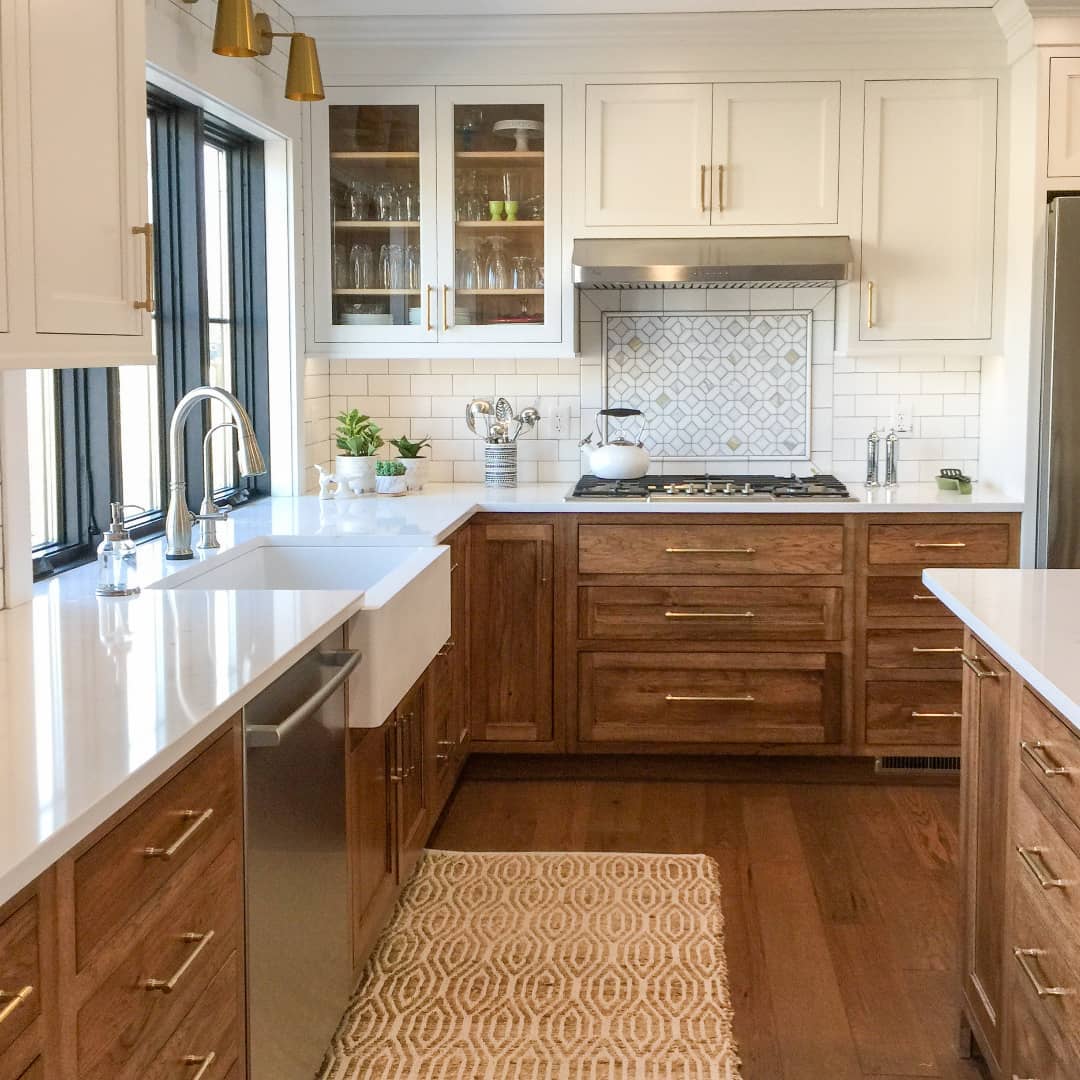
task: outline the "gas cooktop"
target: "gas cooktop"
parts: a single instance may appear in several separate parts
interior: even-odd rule
[[[591,475],[584,475],[567,496],[567,500],[628,500],[645,501],[758,502],[791,499],[837,501],[853,499],[845,485],[833,476],[825,474],[807,477],[763,475],[721,476],[685,475],[648,476],[631,480],[607,480]]]

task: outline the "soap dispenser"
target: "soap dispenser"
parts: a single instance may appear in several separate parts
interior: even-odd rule
[[[98,596],[120,597],[136,595],[140,590],[136,582],[136,569],[137,549],[129,531],[125,529],[123,515],[125,508],[144,509],[135,505],[112,502],[110,506],[111,521],[110,526],[97,550],[98,570],[98,581],[96,592]]]

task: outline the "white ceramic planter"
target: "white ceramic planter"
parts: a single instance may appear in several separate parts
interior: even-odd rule
[[[339,482],[345,486],[363,492],[372,492],[376,490],[375,479],[375,465],[377,460],[375,456],[358,457],[343,455],[337,455],[335,459],[335,475]]]
[[[377,476],[375,477],[376,490],[379,494],[394,495],[405,495],[408,489],[407,482],[407,476],[403,475],[391,476]]]
[[[396,460],[405,467],[408,491],[419,491],[423,489],[427,473],[427,459],[422,457],[414,458],[408,458],[398,457]]]

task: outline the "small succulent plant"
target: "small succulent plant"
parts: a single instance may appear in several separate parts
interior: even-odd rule
[[[356,408],[339,414],[336,442],[337,447],[345,456],[360,457],[372,456],[385,444],[380,434],[381,428],[366,415],[362,414]]]
[[[401,458],[406,459],[415,459],[419,457],[422,450],[430,444],[430,437],[423,438],[418,441],[412,441],[404,435],[398,438],[390,440],[390,444],[397,449]]]
[[[403,476],[406,472],[405,466],[397,461],[387,460],[385,461],[380,461],[376,463],[376,475],[386,477]]]

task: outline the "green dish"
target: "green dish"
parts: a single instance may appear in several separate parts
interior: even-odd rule
[[[969,479],[962,480],[950,477],[937,476],[936,479],[938,489],[944,491],[956,491],[961,494],[971,494],[972,490],[972,483]]]

